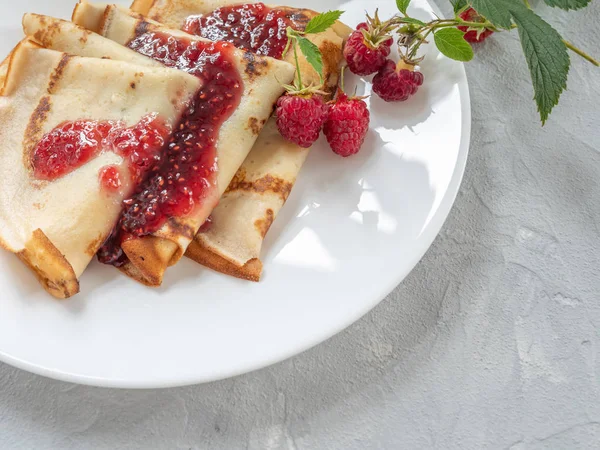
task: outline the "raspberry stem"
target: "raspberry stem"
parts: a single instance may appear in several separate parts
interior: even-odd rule
[[[562,38],[562,41],[568,49],[572,51],[586,60],[595,66],[600,68],[600,62],[585,52],[574,45],[570,42]],[[528,0],[523,0],[525,5],[528,9],[532,9],[532,8]],[[510,29],[518,28],[514,24]]]
[[[592,64],[597,67],[600,67],[600,62],[582,50],[575,46],[570,42],[566,40],[563,39],[563,43],[565,44],[567,48],[585,59],[586,60]]]
[[[423,43],[427,43],[427,37],[432,33],[440,29],[461,26],[465,26],[475,30],[490,30],[496,32],[500,31],[488,21],[478,22],[465,21],[458,17],[454,19],[438,19],[425,24],[425,26],[417,27],[413,34],[419,38],[408,47],[405,53],[405,59],[409,62],[415,59],[418,51],[420,47]],[[590,55],[569,41],[563,39],[563,42],[567,48],[595,66],[600,68],[600,62]],[[410,25],[413,23],[402,18],[398,18],[396,22],[400,25]],[[513,24],[511,29],[516,29],[518,26]]]
[[[301,72],[299,62],[297,50],[297,44],[295,40],[294,38],[294,40],[293,49],[296,67],[296,71],[298,83],[297,88],[298,90],[302,90],[304,89],[301,76]]]
[[[413,65],[419,61],[416,57],[419,49],[423,43],[427,43],[427,39],[431,33],[444,28],[451,28],[459,26],[465,26],[471,29],[484,31],[483,30],[499,31],[490,22],[486,20],[479,22],[466,21],[459,17],[452,19],[437,19],[429,22],[420,27],[418,26],[412,30],[410,36],[403,46],[407,49],[404,53],[404,58],[407,63]],[[400,25],[405,25],[414,26],[413,22],[399,17],[396,22]]]

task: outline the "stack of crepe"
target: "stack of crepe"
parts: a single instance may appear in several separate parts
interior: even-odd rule
[[[126,161],[108,149],[70,173],[52,181],[36,180],[31,167],[32,150],[46,133],[64,122],[81,120],[120,121],[132,127],[150,113],[159,116],[170,128],[176,127],[185,109],[202,87],[202,80],[180,70],[167,68],[155,60],[127,48],[131,41],[147,33],[159,33],[179,42],[207,42],[204,38],[189,35],[180,30],[188,16],[209,13],[217,8],[235,3],[227,0],[136,0],[130,10],[111,5],[82,2],[75,8],[71,22],[34,14],[26,14],[22,24],[27,37],[0,67],[0,134],[4,144],[0,165],[12,168],[0,193],[0,245],[19,256],[34,272],[48,292],[59,298],[67,298],[79,292],[78,279],[118,222],[122,203],[136,188],[127,178],[118,192],[109,195],[101,189],[98,179],[100,171],[108,165],[115,166],[124,174]],[[294,68],[289,62],[252,54],[242,49],[234,49],[231,57],[243,83],[243,92],[239,104],[218,130],[216,183],[202,203],[183,217],[172,217],[155,233],[132,237],[121,244],[128,262],[120,269],[129,276],[149,286],[160,286],[167,267],[176,263],[184,253],[198,262],[221,272],[250,280],[259,280],[262,270],[260,251],[265,236],[289,195],[309,151],[283,140],[269,117],[278,98],[294,77]],[[339,23],[327,31],[309,37],[323,52],[325,89],[331,93],[337,84],[343,45],[350,29]],[[316,12],[282,7],[300,30]],[[304,58],[300,63],[303,79],[316,83],[320,78]],[[210,215],[210,226],[202,226]]]
[[[290,194],[310,149],[305,149],[283,139],[276,129],[275,120],[271,119],[265,126],[253,148],[212,214],[210,227],[197,234],[187,251],[186,256],[217,271],[248,280],[259,281],[263,268],[260,257],[262,245],[266,235]],[[189,16],[208,14],[218,8],[242,3],[234,0],[135,0],[131,9],[173,28],[182,28]],[[351,31],[349,27],[338,21],[325,32],[306,36],[322,51],[324,67],[324,89],[331,98],[337,86],[343,57],[343,46]],[[310,19],[318,14],[311,10],[286,7],[274,7],[284,11],[296,30],[302,31]],[[319,85],[320,80],[318,75],[302,55],[300,55],[300,67],[302,78],[307,84]],[[291,52],[285,57],[288,62],[293,63],[293,56]]]

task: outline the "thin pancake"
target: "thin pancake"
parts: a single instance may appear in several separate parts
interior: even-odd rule
[[[47,16],[31,13],[23,15],[22,25],[24,33],[32,40],[44,47],[78,56],[113,59],[142,65],[150,67],[163,67],[160,63],[137,53],[113,41],[71,22]]]
[[[236,277],[259,282],[263,267],[260,257],[263,241],[270,227],[288,198],[309,151],[283,139],[278,131],[274,120],[270,120],[261,133],[253,149],[211,215],[211,225],[206,231],[198,233],[185,255],[210,268]]]
[[[206,200],[189,215],[182,217],[173,217],[159,230],[148,236],[130,239],[123,243],[123,249],[129,258],[130,263],[123,267],[127,274],[151,286],[160,285],[167,266],[175,264],[183,254],[196,233],[209,215],[252,147],[260,131],[267,120],[277,99],[283,91],[282,83],[290,82],[293,76],[293,67],[289,64],[269,58],[259,57],[247,52],[233,50],[233,61],[243,82],[244,90],[239,105],[220,129],[216,147],[218,163],[217,187],[212,197]],[[103,23],[94,27],[101,30],[101,34],[118,43],[126,46],[135,39],[155,33],[159,33],[187,41],[210,42],[176,30],[171,30],[159,24],[132,13],[128,14],[114,6],[108,6],[102,17]],[[73,17],[76,23],[89,23],[89,17],[100,17],[98,11],[99,7],[88,3],[80,3]]]
[[[270,227],[288,198],[309,151],[285,140],[277,132],[275,120],[271,119],[261,133],[255,145],[212,214],[212,223],[206,230],[197,234],[186,255],[197,262],[220,272],[257,282],[260,278],[263,266],[260,257],[263,241]],[[239,1],[221,0],[137,0],[132,8],[171,26],[182,27],[189,16],[211,13],[215,8],[243,3]],[[325,90],[333,94],[338,82],[343,46],[350,32],[350,28],[338,21],[335,26],[325,32],[307,36],[323,53]],[[310,10],[278,6],[292,22],[295,28],[301,30],[316,13]],[[316,84],[320,81],[318,75],[302,55],[300,55],[300,69],[304,82]],[[293,55],[290,51],[287,56],[288,62],[293,62]]]
[[[0,100],[0,140],[3,144],[0,160],[4,187],[0,191],[0,245],[19,256],[34,272],[46,290],[57,298],[68,298],[79,291],[78,279],[110,232],[120,213],[121,200],[133,189],[126,160],[102,144],[102,152],[69,173],[55,178],[43,179],[36,175],[33,155],[38,144],[47,132],[68,121],[92,120],[97,121],[117,121],[131,127],[150,114],[156,114],[172,127],[176,123],[185,105],[201,85],[196,78],[170,69],[149,67],[103,59],[77,57],[45,48],[26,40],[12,52]],[[114,166],[121,176],[122,186],[117,192],[108,192],[101,187],[98,174],[108,166]],[[130,88],[134,82],[137,89]]]
[[[171,0],[134,0],[130,8],[133,11],[141,14],[175,29],[181,29],[189,16],[199,14],[204,14],[224,6],[235,5],[243,3],[251,3],[237,0],[179,0],[175,1]]]
[[[172,28],[178,29],[182,28],[187,18],[192,15],[207,14],[219,8],[243,4],[258,3],[258,1],[222,0],[134,0],[130,8],[133,11],[141,14]],[[341,21],[337,21],[332,27],[332,31],[341,37],[347,37],[352,30]],[[301,21],[303,15],[311,17],[315,12],[307,9],[283,7],[298,14],[298,18],[297,23]],[[282,6],[274,6],[273,7],[279,8]]]
[[[131,5],[132,10],[175,29],[182,29],[188,17],[208,14],[219,8],[243,4],[258,3],[235,0],[137,0]],[[324,87],[329,94],[333,94],[338,82],[341,48],[352,30],[339,20],[331,28],[322,33],[305,36],[319,48],[323,56],[323,69]],[[283,11],[296,30],[302,31],[311,18],[318,14],[313,10],[283,6],[271,6],[277,9]],[[318,84],[320,80],[317,74],[301,53],[299,57],[300,70],[306,83]],[[295,64],[293,52],[288,52],[285,60],[291,64]]]

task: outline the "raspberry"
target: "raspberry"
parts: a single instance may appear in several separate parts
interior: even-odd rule
[[[333,151],[340,156],[347,157],[357,153],[363,144],[369,128],[370,114],[366,104],[361,98],[348,98],[347,95],[340,91],[336,102],[330,106],[329,114],[324,126],[324,133]]]
[[[363,76],[375,73],[384,65],[386,60],[390,53],[393,39],[386,36],[381,37],[376,34],[371,26],[364,22],[357,26],[357,29],[350,36],[344,49],[344,56],[351,72],[355,74]],[[364,35],[362,30],[366,30]]]
[[[423,84],[424,79],[423,74],[412,70],[412,67],[407,65],[402,61],[397,65],[389,59],[373,80],[373,91],[386,102],[405,101],[417,92],[418,88]]]
[[[300,95],[294,95],[288,93],[280,98],[277,103],[276,114],[276,122],[280,133],[285,139],[294,143],[304,148],[309,148],[318,138],[327,115],[327,107],[319,95],[304,96]]]
[[[493,34],[493,31],[485,29],[482,33],[478,35],[478,31],[474,30],[468,31],[469,27],[465,26],[458,26],[457,28],[465,33],[464,38],[467,42],[474,43],[478,43],[482,42],[486,39]],[[458,16],[463,20],[470,22],[479,22],[483,24],[484,20],[473,8],[469,8]]]

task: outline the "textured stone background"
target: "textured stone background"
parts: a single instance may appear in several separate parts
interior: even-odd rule
[[[90,388],[52,381],[0,364],[0,448],[5,449],[344,449],[600,449],[600,136],[600,71],[574,57],[568,92],[544,129],[539,127],[526,70],[515,35],[492,38],[478,49],[476,60],[468,65],[473,105],[473,140],[464,184],[446,226],[424,259],[401,286],[365,318],[325,344],[274,367],[226,381],[194,387],[157,391],[124,391]],[[600,2],[596,1],[585,11],[567,14],[547,9],[542,11],[563,33],[589,50],[600,54]],[[447,13],[446,0],[437,0]]]

